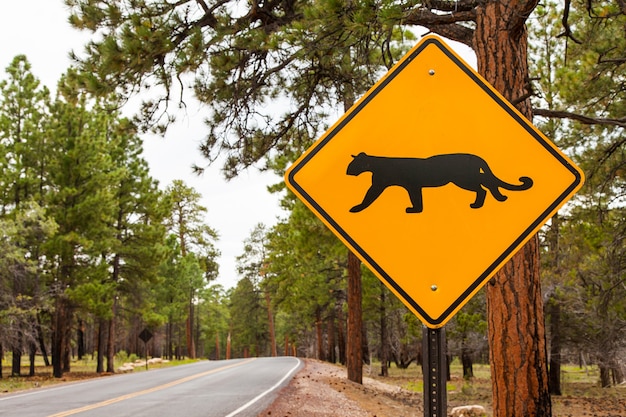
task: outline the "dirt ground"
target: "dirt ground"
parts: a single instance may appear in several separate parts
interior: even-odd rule
[[[277,399],[271,406],[259,415],[259,417],[408,417],[423,417],[422,394],[372,378],[364,377],[363,386],[347,380],[346,370],[338,366],[315,360],[305,360],[305,367],[295,376],[290,384],[282,390]],[[601,397],[553,397],[553,417],[626,417],[626,389],[617,388],[618,391],[608,391]],[[467,403],[454,399],[452,394],[448,397],[448,412],[455,406],[475,404],[484,406],[488,415],[491,415],[490,398],[483,397],[481,401]]]

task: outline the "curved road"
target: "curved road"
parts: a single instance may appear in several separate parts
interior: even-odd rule
[[[67,384],[0,396],[0,417],[64,417],[68,416],[111,417],[177,417],[239,417],[256,416],[274,400],[278,392],[302,366],[301,361],[293,357],[243,359],[224,361],[205,361],[187,365],[90,380],[85,382]]]

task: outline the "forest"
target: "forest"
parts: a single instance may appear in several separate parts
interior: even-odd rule
[[[389,365],[405,368],[421,363],[422,324],[370,271],[356,263],[341,242],[280,183],[270,190],[281,194],[286,215],[273,225],[258,224],[250,233],[237,260],[239,280],[231,289],[217,285],[219,240],[197,192],[181,181],[160,185],[151,176],[142,155],[142,132],[167,130],[168,105],[191,95],[208,106],[207,131],[201,150],[208,163],[225,155],[224,176],[230,178],[247,169],[272,170],[280,175],[332,123],[425,33],[432,32],[474,48],[479,70],[489,78],[491,49],[505,46],[480,42],[477,32],[487,37],[492,4],[516,44],[527,41],[528,68],[514,88],[490,79],[519,110],[535,116],[533,122],[586,172],[585,188],[544,227],[535,240],[539,273],[529,309],[536,309],[537,352],[544,350],[550,394],[560,395],[561,364],[598,365],[602,387],[626,382],[626,227],[623,180],[625,159],[626,7],[622,1],[500,2],[455,1],[402,2],[387,0],[339,1],[335,0],[246,2],[66,0],[72,25],[97,34],[59,81],[54,97],[32,72],[27,56],[16,56],[0,79],[0,359],[11,357],[10,375],[20,375],[23,362],[35,373],[35,357],[41,354],[56,378],[71,370],[72,361],[89,354],[97,358],[97,372],[114,372],[114,357],[121,352],[139,355],[218,359],[255,356],[298,355],[349,365],[356,351],[358,367],[375,360],[384,376]],[[462,360],[464,377],[471,378],[473,364],[497,361],[490,337],[494,337],[495,290],[512,270],[506,269],[466,305],[446,326],[448,355]],[[123,117],[119,107],[131,96],[151,92],[135,117]],[[362,312],[362,324],[350,329],[349,315]],[[138,337],[145,328],[153,335],[146,344]],[[288,109],[278,112],[271,104],[281,102]],[[496,66],[496,72],[519,68]]]

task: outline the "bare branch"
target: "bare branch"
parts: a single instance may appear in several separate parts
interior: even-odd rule
[[[533,109],[533,114],[537,116],[575,120],[581,123],[589,125],[606,125],[626,128],[626,118],[619,119],[605,118],[597,118],[586,116],[579,114],[565,111],[561,111],[545,109]]]
[[[421,26],[423,26],[433,32],[471,47],[474,30],[459,24],[461,22],[475,22],[476,16],[475,9],[456,11],[444,14],[438,14],[426,9],[420,8],[413,10],[406,14],[403,20],[403,24]]]
[[[425,0],[424,5],[429,9],[434,9],[443,12],[450,12],[471,11],[481,3],[476,0],[463,0],[457,1],[435,0]]]
[[[562,19],[561,21],[564,28],[564,32],[556,36],[561,37],[565,36],[573,41],[578,44],[582,44],[581,41],[574,37],[568,22],[569,17],[569,13],[571,5],[571,0],[565,0],[564,5],[564,9]]]

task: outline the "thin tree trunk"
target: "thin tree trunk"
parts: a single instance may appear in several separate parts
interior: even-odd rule
[[[344,324],[345,322],[343,314],[343,310],[340,306],[337,310],[338,322],[337,327],[337,342],[339,353],[339,361],[342,365],[346,365],[346,340]]]
[[[362,384],[363,348],[362,345],[362,309],[361,311],[362,296],[360,261],[350,250],[348,256],[348,315],[347,338],[347,364],[348,380]]]
[[[171,314],[168,319],[167,328],[166,340],[167,352],[167,356],[168,360],[172,360],[173,358],[173,327]]]
[[[277,354],[277,349],[275,337],[275,333],[274,320],[271,308],[271,303],[270,296],[269,292],[265,291],[265,297],[268,317],[269,327],[270,338],[271,350],[271,356],[276,358]]]
[[[97,340],[97,366],[96,373],[104,373],[104,351],[105,347],[104,338],[104,319],[100,318],[98,321]]]
[[[467,343],[465,339],[462,341],[461,352],[461,358],[463,374],[463,377],[465,380],[469,380],[474,377],[473,370],[473,362],[470,354],[467,347]]]
[[[328,336],[328,348],[327,361],[331,363],[336,363],[335,339],[335,323],[334,312],[331,311],[331,313],[328,319],[327,332]]]
[[[84,324],[82,319],[78,319],[77,336],[77,354],[78,360],[82,360],[83,357],[85,353],[84,332]]]
[[[29,342],[29,363],[30,361],[29,370],[29,376],[34,376],[35,374],[35,362],[37,346],[36,346],[35,342]]]
[[[17,342],[18,346],[13,348],[12,351],[12,367],[11,376],[20,376],[21,374],[21,358],[22,354],[21,347],[21,337],[20,335]]]
[[[493,417],[551,417],[551,401],[548,386],[547,358],[544,321],[540,285],[538,240],[535,235],[495,276],[487,290],[490,357],[493,392]],[[481,4],[477,9],[474,48],[476,52],[479,73],[510,101],[515,103],[518,110],[528,118],[532,119],[531,102],[527,95],[528,72],[526,19],[537,5],[538,0],[523,2],[516,0],[495,1],[491,0]]]
[[[388,370],[389,352],[389,347],[387,326],[386,307],[386,292],[384,284],[381,282],[379,283],[380,293],[380,351],[381,371],[380,376],[386,377],[389,376]]]
[[[71,358],[72,350],[71,352],[72,328],[72,318],[73,312],[69,305],[64,311],[64,323],[65,321],[63,344],[63,353],[62,357],[63,361],[63,372],[71,372]]]
[[[227,336],[226,353],[226,358],[224,359],[228,360],[231,359],[231,336],[230,331]]]
[[[560,317],[560,305],[558,299],[552,295],[547,303],[547,311],[550,318],[550,348],[549,371],[549,384],[550,394],[555,395],[562,395],[561,386],[561,346]]]
[[[188,317],[186,321],[186,333],[187,349],[188,357],[192,359],[196,359],[196,352],[193,334],[194,322],[194,312],[193,295],[193,291],[192,291],[189,302],[188,313]]]
[[[37,334],[39,345],[40,350],[43,357],[44,363],[46,367],[50,366],[50,362],[48,356],[47,350],[46,349],[44,336],[43,331],[41,324],[41,318],[39,314],[37,314]]]
[[[602,388],[606,388],[611,386],[610,367],[604,364],[600,364],[599,366],[600,370],[600,380],[601,386]]]
[[[65,343],[64,344],[65,330],[64,328],[65,324],[65,316],[64,311],[65,307],[65,303],[58,295],[57,297],[54,316],[54,323],[52,335],[52,354],[53,376],[60,379],[63,375],[63,362],[62,360]]]
[[[112,317],[108,320],[107,345],[107,356],[107,365],[106,372],[111,373],[115,373],[114,357],[115,359],[115,335],[116,331],[115,326],[115,318],[116,302],[115,300],[113,308],[114,312]]]
[[[323,347],[323,331],[322,326],[321,313],[319,309],[316,312],[316,320],[315,324],[316,332],[316,355],[317,359],[324,361],[326,358]]]

